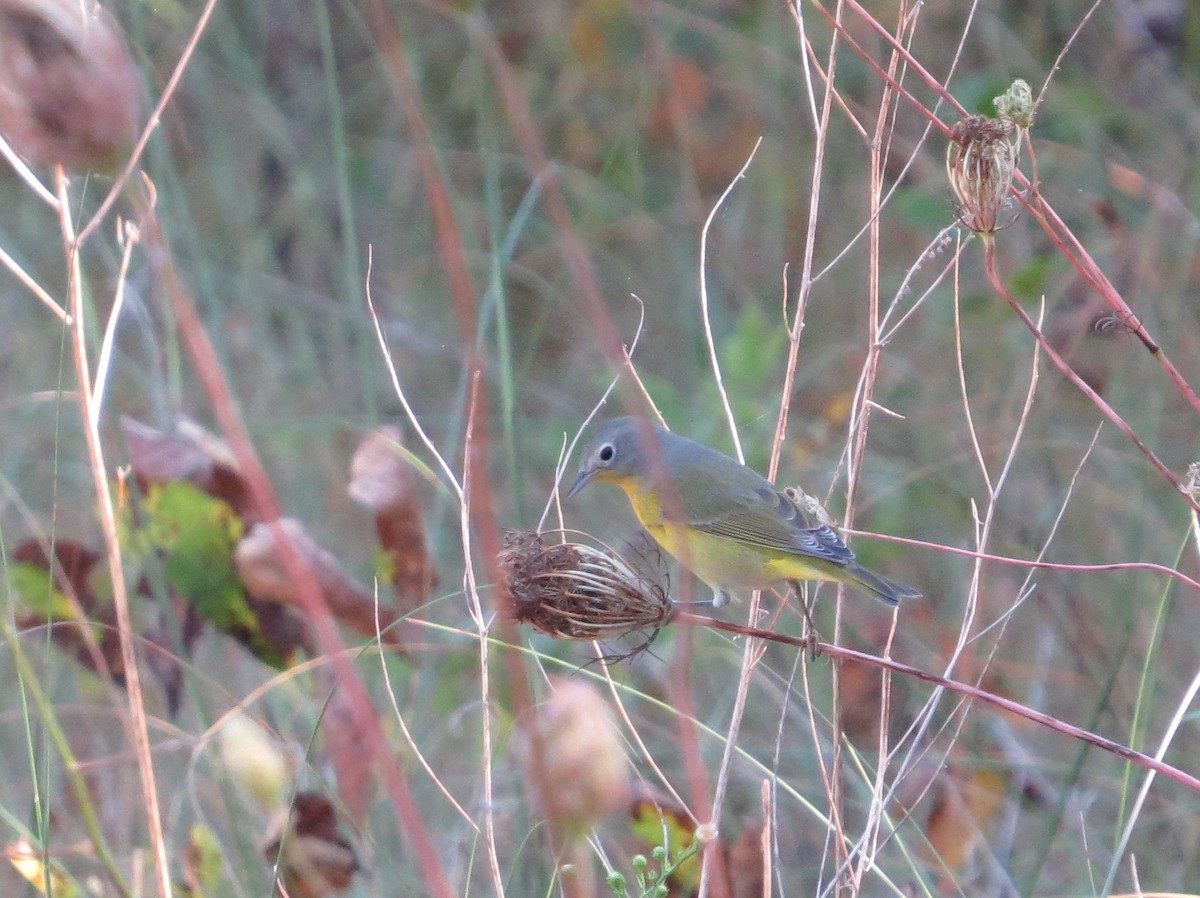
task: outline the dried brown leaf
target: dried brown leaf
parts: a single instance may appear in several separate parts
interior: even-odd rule
[[[295,549],[312,569],[330,611],[337,620],[365,635],[376,636],[376,602],[373,594],[347,573],[336,557],[322,548],[309,536],[301,523],[295,519],[283,518],[277,523]],[[235,563],[239,577],[249,593],[255,598],[305,611],[300,599],[299,588],[290,577],[276,542],[273,527],[259,522],[239,542],[235,552]],[[386,628],[398,619],[394,609],[380,606],[378,610],[379,628]],[[396,638],[384,632],[385,642]]]
[[[1006,782],[1000,773],[989,769],[979,769],[966,773],[953,769],[944,777],[940,793],[932,809],[926,825],[926,833],[930,847],[935,852],[939,862],[956,874],[964,872],[965,868],[992,830],[1002,809],[1007,790]]]
[[[97,3],[74,0],[0,0],[0,131],[19,154],[38,166],[62,165],[69,170],[117,170],[136,138],[141,106],[141,83],[115,22]]]
[[[181,480],[191,483],[206,493],[227,503],[242,520],[248,524],[254,521],[248,487],[227,444],[223,440],[191,422],[181,421],[173,432],[165,432],[129,417],[122,417],[121,424],[134,474],[143,493],[152,484]]]
[[[59,540],[54,544],[52,557],[41,540],[29,539],[19,544],[13,554],[13,562],[28,564],[51,574],[54,586],[65,598],[71,609],[64,614],[27,611],[18,613],[15,622],[19,629],[52,624],[51,639],[62,650],[73,656],[81,666],[102,677],[111,678],[120,685],[124,685],[123,660],[115,627],[115,612],[111,605],[99,597],[90,582],[91,573],[100,560],[100,555],[82,544],[68,540]],[[84,628],[89,624],[99,624],[95,631]]]
[[[301,792],[296,795],[291,807],[284,810],[272,823],[263,852],[268,863],[278,864],[279,877],[290,898],[325,898],[349,887],[356,872],[361,869],[352,844],[339,833],[336,810],[326,797],[317,792]]]
[[[402,434],[398,427],[384,427],[369,435],[359,444],[351,463],[351,481],[347,490],[351,498],[371,509],[376,515],[376,527],[381,547],[387,553],[391,577],[398,606],[402,612],[409,612],[424,605],[436,580],[436,572],[428,550],[422,508],[417,489],[418,480],[402,449]]]

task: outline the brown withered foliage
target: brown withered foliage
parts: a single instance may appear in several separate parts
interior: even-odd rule
[[[63,165],[68,170],[112,171],[118,168],[134,142],[139,124],[142,91],[138,74],[114,20],[96,3],[77,0],[0,0],[0,131],[16,152],[37,166]]]
[[[351,482],[348,489],[351,498],[373,511],[380,546],[387,555],[389,570],[397,605],[401,612],[411,612],[426,604],[437,577],[427,543],[423,508],[417,489],[417,476],[403,452],[402,435],[398,427],[384,427],[367,436],[357,447],[351,463]]]
[[[116,619],[111,603],[101,599],[91,585],[91,574],[102,558],[98,553],[74,541],[58,540],[51,550],[37,539],[28,539],[19,544],[13,554],[14,562],[30,564],[52,575],[54,585],[72,604],[73,619],[42,616],[35,612],[19,611],[14,622],[19,629],[51,624],[51,640],[61,649],[74,656],[81,665],[102,677],[111,677],[119,686],[124,684],[123,661],[115,627]],[[98,625],[91,635],[83,629],[89,625]]]
[[[150,484],[181,480],[191,483],[204,492],[227,503],[248,527],[256,520],[248,487],[227,444],[220,438],[189,421],[181,420],[172,431],[163,431],[127,416],[121,418],[121,428],[127,446],[134,475],[140,489],[145,492]]]
[[[276,524],[299,555],[311,568],[328,607],[335,619],[365,635],[376,636],[378,622],[384,642],[395,642],[397,637],[388,627],[398,619],[395,610],[382,605],[377,609],[374,594],[348,573],[337,558],[317,544],[298,520],[283,517]],[[252,597],[306,613],[299,586],[292,578],[271,526],[261,523],[256,525],[238,542],[234,559],[239,579]]]
[[[324,898],[342,891],[351,885],[354,876],[361,868],[353,846],[339,831],[337,812],[327,797],[315,792],[298,792],[290,806],[273,823],[262,853],[268,863],[277,866],[280,883],[290,898]]]

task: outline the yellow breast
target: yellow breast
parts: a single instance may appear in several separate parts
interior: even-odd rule
[[[733,588],[760,589],[786,580],[825,576],[820,572],[814,571],[797,555],[701,531],[683,522],[665,521],[661,502],[655,493],[641,489],[636,480],[630,479],[618,482],[626,494],[636,516],[649,535],[684,566],[712,588]]]

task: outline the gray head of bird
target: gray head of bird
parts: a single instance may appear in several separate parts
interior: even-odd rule
[[[643,474],[645,466],[645,454],[643,448],[643,429],[652,433],[655,427],[647,422],[631,417],[620,417],[603,423],[584,448],[580,468],[577,476],[567,493],[569,499],[592,481],[609,482],[619,482]]]

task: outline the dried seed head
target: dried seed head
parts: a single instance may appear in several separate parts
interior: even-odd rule
[[[527,772],[541,810],[563,834],[578,837],[611,814],[627,808],[630,798],[629,769],[616,720],[604,698],[593,686],[578,680],[555,680],[551,697],[536,708],[525,730],[525,758]]]
[[[0,0],[0,131],[16,152],[38,166],[60,164],[71,170],[112,170],[118,167],[136,137],[142,85],[115,23],[96,3],[77,0]]]
[[[1133,322],[1131,314],[1119,311],[1096,314],[1092,321],[1091,328],[1095,334],[1106,337],[1115,335],[1136,333],[1137,329]]]
[[[1012,223],[1015,213],[1006,221],[1001,221],[1009,205],[1009,197],[1018,157],[1018,144],[1012,139],[1016,129],[1012,124],[984,116],[972,116],[959,122],[953,127],[946,160],[948,177],[955,197],[956,211],[961,225],[977,233],[990,235]]]
[[[292,766],[288,757],[279,745],[262,726],[244,714],[239,713],[227,719],[218,734],[219,757],[232,778],[264,806],[270,807],[279,803],[286,795],[292,781]]]
[[[643,573],[611,549],[578,542],[546,543],[545,534],[534,531],[508,532],[499,561],[507,577],[513,618],[555,638],[574,640],[603,640],[640,632],[654,635],[674,614],[665,579]]]
[[[342,835],[337,810],[326,796],[317,792],[301,791],[296,793],[289,806],[281,809],[269,825],[269,835],[261,853],[269,863],[277,867],[280,883],[277,893],[295,898],[327,898],[350,888],[355,875],[361,868],[353,844]]]

